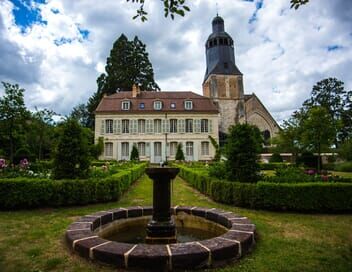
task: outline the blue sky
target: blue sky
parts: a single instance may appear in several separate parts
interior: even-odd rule
[[[145,8],[150,12],[149,19],[145,24],[132,19],[138,5],[121,0],[106,0],[99,4],[92,0],[77,1],[67,0],[1,0],[0,5],[0,62],[5,65],[0,65],[0,80],[19,84],[26,89],[25,98],[28,107],[50,108],[61,114],[68,114],[75,105],[86,102],[96,89],[96,79],[104,69],[107,57],[115,40],[124,32],[131,40],[136,34],[147,46],[147,50],[154,69],[155,78],[162,90],[177,91],[190,90],[201,94],[201,85],[205,70],[204,43],[211,31],[211,21],[218,11],[225,21],[225,29],[234,39],[237,65],[244,75],[245,94],[255,92],[279,122],[286,118],[308,98],[314,83],[326,77],[336,77],[345,82],[346,89],[352,89],[352,1],[336,0],[313,1],[297,10],[290,10],[289,0],[218,0],[218,9],[214,0],[193,0],[188,3],[192,11],[183,18],[178,18],[174,21],[164,18],[161,2],[148,0]]]

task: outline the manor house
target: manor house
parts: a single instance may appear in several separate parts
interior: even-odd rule
[[[247,123],[255,125],[262,131],[265,140],[269,139],[279,131],[279,126],[255,94],[244,94],[243,75],[235,64],[234,41],[224,28],[224,20],[217,15],[212,22],[212,32],[205,43],[206,59],[206,70],[203,85],[203,96],[192,92],[150,92],[142,91],[136,86],[129,92],[121,92],[108,96],[103,97],[95,112],[95,138],[104,137],[104,152],[100,159],[129,160],[130,155],[133,145],[137,146],[141,160],[148,160],[153,163],[174,159],[178,142],[182,144],[186,160],[192,161],[212,159],[215,154],[214,148],[211,144],[209,135],[219,142],[223,140],[230,126],[239,123]]]

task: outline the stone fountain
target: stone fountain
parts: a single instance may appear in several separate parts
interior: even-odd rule
[[[175,178],[179,171],[179,168],[165,168],[147,168],[146,173],[153,181],[153,207],[152,220],[148,223],[147,228],[147,233],[146,242],[150,244],[167,244],[176,242],[176,226],[174,221],[171,216],[171,181]]]
[[[225,264],[229,261],[240,258],[255,246],[255,226],[245,217],[226,211],[213,208],[205,208],[189,206],[179,206],[171,207],[171,182],[180,170],[176,168],[161,167],[146,169],[146,173],[153,181],[153,207],[138,207],[119,208],[107,211],[103,211],[82,217],[70,225],[66,232],[66,240],[73,251],[86,258],[121,268],[139,268],[144,270],[161,271],[179,269],[207,268]],[[177,231],[187,227],[210,233],[210,237],[200,239],[191,235],[187,242],[180,242],[182,237]],[[137,236],[136,227],[144,229],[145,237],[137,241],[125,239],[127,235]],[[112,238],[116,233],[119,238]]]

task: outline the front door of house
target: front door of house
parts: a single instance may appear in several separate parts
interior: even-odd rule
[[[154,163],[160,163],[162,159],[162,155],[161,142],[154,142]]]
[[[129,160],[129,144],[128,142],[124,142],[122,143],[121,144],[121,159],[124,160]]]

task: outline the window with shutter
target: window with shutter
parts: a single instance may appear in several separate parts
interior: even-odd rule
[[[208,125],[209,125],[208,132],[211,133],[213,132],[212,124],[212,120],[210,119],[209,118]]]
[[[145,133],[145,120],[143,119],[139,119],[138,122],[138,133]]]
[[[112,157],[113,155],[113,144],[114,143],[109,142],[105,143],[104,152],[105,150],[105,156],[108,157]]]
[[[209,155],[209,142],[202,142],[201,145],[201,154],[202,156],[206,156]]]
[[[132,133],[135,134],[138,132],[138,123],[136,119],[133,119],[132,122]]]
[[[186,132],[188,133],[192,133],[193,131],[193,119],[186,119]]]
[[[154,133],[161,133],[161,120],[159,119],[155,119],[154,122]]]
[[[195,133],[200,133],[200,119],[196,119],[194,120],[195,126]]]
[[[101,120],[101,134],[104,134],[105,132],[105,120]]]
[[[116,121],[117,126],[116,124],[116,132],[117,134],[121,134],[121,121],[122,120],[118,119]]]
[[[177,133],[177,119],[170,119],[170,133]]]
[[[105,133],[109,134],[113,133],[113,121],[112,119],[108,119],[106,120],[105,121]]]
[[[183,119],[179,119],[179,123],[178,121],[179,126],[178,130],[180,133],[184,133],[185,131],[185,120]]]
[[[145,146],[145,148],[146,156],[150,156],[150,144],[148,141]]]
[[[117,126],[117,120],[114,119],[113,122],[113,133],[116,134]]]
[[[122,133],[129,133],[130,131],[130,124],[129,120],[125,119],[123,119],[122,122]]]
[[[208,119],[202,119],[201,122],[201,132],[203,132],[207,133],[208,131]]]

